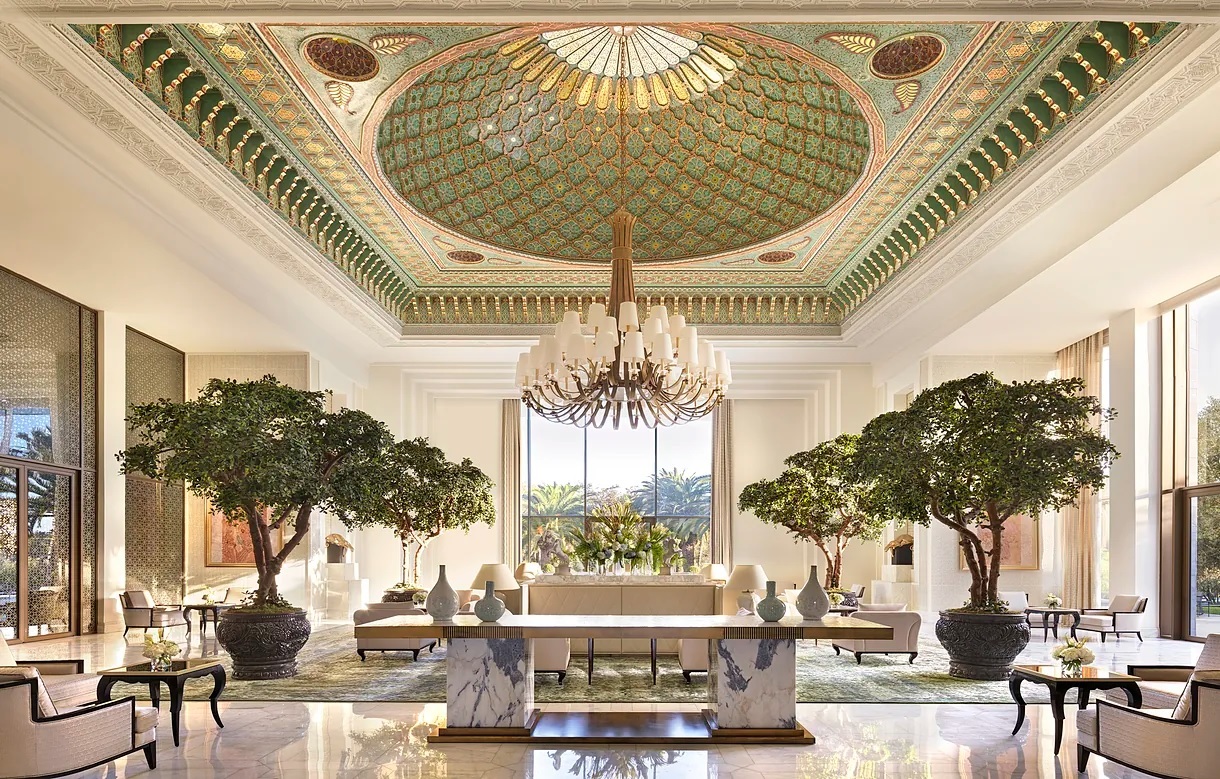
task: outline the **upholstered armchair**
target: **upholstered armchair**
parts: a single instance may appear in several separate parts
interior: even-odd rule
[[[1076,630],[1083,630],[1097,632],[1101,635],[1101,642],[1105,642],[1107,634],[1114,634],[1117,641],[1122,633],[1135,634],[1142,643],[1141,626],[1142,617],[1147,605],[1147,598],[1134,595],[1114,595],[1105,609],[1084,609]]]
[[[419,653],[425,649],[433,651],[439,642],[436,638],[358,638],[356,640],[356,650],[362,662],[366,660],[366,652],[379,651],[383,654],[388,651],[411,651],[414,660],[418,660]],[[425,615],[426,611],[416,608],[411,604],[394,602],[370,604],[367,608],[358,610],[353,615],[354,624],[359,625],[393,616],[406,615]]]
[[[0,674],[0,729],[5,745],[0,763],[0,778],[55,777],[100,765],[142,749],[150,768],[156,768],[156,736],[157,712],[155,708],[136,707],[133,696],[59,712],[43,685],[38,671],[28,667],[14,667],[6,674]]]
[[[571,659],[571,640],[567,638],[539,638],[532,640],[532,647],[535,675],[543,673],[556,673],[558,677],[558,682],[561,686],[566,679],[567,669]],[[458,613],[467,614],[473,613],[474,605],[479,599],[479,594],[471,590],[471,599],[461,606]],[[506,609],[505,614],[511,614],[511,611]]]
[[[1139,677],[1139,685],[1142,695],[1143,709],[1173,709],[1180,699],[1193,673],[1220,671],[1220,633],[1207,636],[1201,653],[1194,666],[1164,665],[1127,665],[1126,674]],[[1125,704],[1128,699],[1124,690],[1111,690],[1105,694],[1109,700]]]
[[[678,660],[686,683],[691,684],[691,673],[707,673],[709,669],[709,641],[705,639],[697,639],[681,638],[679,642]]]
[[[997,593],[1000,599],[1007,602],[1009,610],[1013,612],[1025,612],[1030,606],[1030,602],[1028,593],[1015,591],[1002,591]],[[1034,624],[1031,615],[1027,615],[1026,620],[1032,627]]]
[[[859,665],[864,654],[909,654],[909,663],[913,664],[918,654],[919,648],[918,642],[921,625],[921,617],[917,612],[905,611],[905,604],[861,604],[860,610],[853,615],[867,621],[889,626],[893,629],[893,638],[888,640],[862,639],[842,640],[833,642],[832,646],[838,656],[843,650],[853,653]]]
[[[149,628],[166,628],[176,626],[185,626],[187,621],[182,611],[181,604],[160,605],[156,604],[150,593],[145,590],[122,592],[119,597],[121,602],[125,624],[124,637],[132,627],[143,628],[146,633]]]
[[[1196,672],[1175,709],[1136,709],[1104,699],[1096,702],[1095,707],[1077,712],[1077,755],[1078,771],[1085,772],[1090,754],[1096,754],[1121,764],[1158,776],[1186,779],[1214,779],[1220,762],[1220,740],[1215,737],[1220,730],[1220,678],[1201,680]]]
[[[0,638],[0,681],[8,681],[4,676],[19,675],[29,677],[28,671],[18,671],[10,669],[22,668],[37,671],[43,686],[57,708],[63,710],[90,703],[96,700],[98,677],[94,674],[84,673],[84,661],[79,659],[16,661],[4,640]]]

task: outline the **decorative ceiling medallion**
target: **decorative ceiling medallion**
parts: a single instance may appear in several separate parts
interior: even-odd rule
[[[928,71],[940,62],[947,50],[944,41],[937,36],[927,33],[914,33],[891,39],[874,50],[869,58],[868,64],[871,73],[877,77],[889,80],[899,80],[912,78]]]
[[[599,25],[546,32],[509,42],[500,48],[500,55],[513,57],[510,67],[523,72],[526,82],[537,82],[542,93],[555,90],[559,100],[575,99],[579,106],[594,104],[601,110],[607,110],[615,93],[621,105],[632,101],[639,110],[648,110],[650,105],[667,106],[672,100],[688,101],[720,87],[738,69],[738,60],[745,56],[745,49],[730,40],[693,31],[677,31],[658,26]]]
[[[757,258],[759,262],[766,264],[783,264],[795,259],[796,255],[793,251],[771,251],[762,253]]]
[[[454,250],[447,253],[448,259],[454,262],[465,264],[475,264],[482,263],[485,259],[485,255],[477,252],[465,250]]]
[[[381,69],[374,52],[362,43],[343,36],[333,35],[324,35],[307,40],[302,47],[302,52],[308,63],[322,74],[332,78],[350,82],[360,82],[372,79]]]

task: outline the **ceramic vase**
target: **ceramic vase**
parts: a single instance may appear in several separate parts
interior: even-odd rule
[[[796,607],[798,611],[805,620],[820,620],[828,613],[830,605],[829,597],[819,581],[817,565],[811,567],[810,576],[806,584],[799,594],[796,601]]]
[[[447,580],[445,565],[440,565],[439,570],[439,576],[437,581],[429,592],[425,601],[425,608],[434,621],[451,621],[458,611],[458,596]]]
[[[758,602],[755,608],[756,614],[765,622],[778,622],[786,615],[786,604],[776,596],[776,583],[769,580],[766,584],[766,596]]]
[[[474,612],[479,619],[484,622],[495,622],[505,613],[505,606],[503,601],[496,597],[493,582],[489,580],[486,583],[484,596],[474,604]]]

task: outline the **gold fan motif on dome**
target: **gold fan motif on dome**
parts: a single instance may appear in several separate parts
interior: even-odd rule
[[[614,98],[621,107],[634,103],[639,110],[647,110],[651,105],[666,106],[673,101],[687,102],[718,88],[732,76],[746,52],[738,43],[723,37],[648,25],[597,25],[547,32],[507,42],[498,50],[502,56],[511,57],[510,67],[523,73],[524,81],[537,83],[542,92],[555,92],[560,100],[574,99],[581,107],[593,104],[604,111]],[[620,60],[624,65],[620,76]]]

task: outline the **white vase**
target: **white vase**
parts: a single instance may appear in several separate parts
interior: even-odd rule
[[[441,565],[439,569],[439,578],[428,594],[425,603],[425,608],[434,621],[451,621],[458,611],[458,596],[447,580],[445,566]]]
[[[796,608],[803,618],[807,620],[820,620],[829,612],[830,606],[829,596],[823,588],[818,578],[818,570],[816,565],[811,567],[811,571],[809,579],[798,595],[796,601]]]

